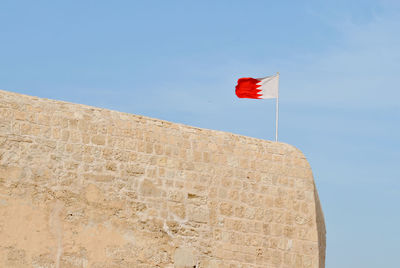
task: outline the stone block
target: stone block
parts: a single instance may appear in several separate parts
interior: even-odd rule
[[[140,186],[140,193],[144,196],[155,197],[159,197],[161,194],[161,192],[159,188],[151,181],[147,179],[143,180]]]
[[[197,262],[194,255],[193,256],[193,251],[189,248],[178,248],[175,250],[174,257],[174,267],[177,268],[189,268],[196,267]]]
[[[96,135],[92,137],[91,140],[93,144],[98,145],[105,145],[105,142],[106,140],[104,135]]]
[[[209,211],[207,207],[206,206],[202,206],[188,205],[187,207],[188,211],[188,215],[189,220],[200,223],[207,223],[209,220]]]

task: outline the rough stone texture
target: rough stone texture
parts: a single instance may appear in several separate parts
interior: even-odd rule
[[[94,267],[288,267],[324,267],[325,251],[325,225],[310,166],[301,152],[290,145],[186,126],[149,118],[81,105],[43,99],[0,91],[0,267]]]

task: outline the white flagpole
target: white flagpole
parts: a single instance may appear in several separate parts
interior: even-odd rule
[[[278,142],[278,127],[279,111],[279,72],[277,72],[278,80],[278,92],[276,100],[276,137],[275,141]]]

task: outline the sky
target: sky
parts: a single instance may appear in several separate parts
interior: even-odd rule
[[[224,0],[116,1],[46,1],[0,0],[0,89],[46,98],[84,104],[152,117],[209,129],[215,129],[268,140],[275,140],[275,101],[238,99],[233,92],[239,77],[262,77],[280,72],[279,129],[279,140],[294,145],[304,153],[311,165],[321,201],[327,227],[327,254],[326,267],[397,268],[400,236],[400,167],[400,89],[400,2],[379,0],[291,1]]]

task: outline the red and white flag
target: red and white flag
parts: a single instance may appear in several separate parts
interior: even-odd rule
[[[278,142],[278,121],[279,115],[278,117],[279,105],[279,72],[276,75],[264,77],[265,78],[253,78],[247,77],[238,79],[235,92],[237,97],[241,98],[260,99],[265,99],[276,98],[276,124],[275,131],[276,129],[275,141]]]
[[[236,96],[240,98],[261,99],[278,98],[279,74],[265,77],[263,78],[251,78],[247,77],[238,79],[238,83],[235,90]]]

